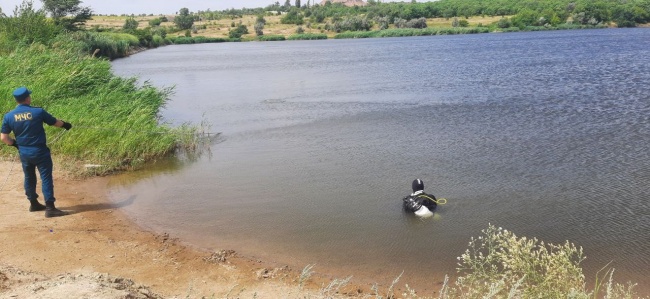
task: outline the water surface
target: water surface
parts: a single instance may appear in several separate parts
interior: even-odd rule
[[[650,209],[648,205],[650,176],[650,31],[646,29],[619,29],[352,40],[230,43],[163,47],[113,62],[113,71],[122,76],[137,76],[158,86],[175,86],[175,92],[163,113],[164,120],[173,124],[208,121],[214,131],[222,132],[222,142],[211,145],[211,154],[117,179],[110,195],[115,199],[134,197],[134,204],[123,208],[142,226],[212,249],[234,249],[241,253],[302,268],[309,263],[337,277],[352,275],[361,282],[389,283],[404,270],[402,281],[428,291],[439,288],[431,282],[455,273],[456,257],[463,253],[471,236],[476,236],[491,223],[521,235],[556,243],[570,241],[584,248],[587,258],[583,265],[590,275],[611,261],[619,281],[632,280],[648,287],[650,263]],[[417,177],[424,180],[427,191],[450,201],[438,209],[433,220],[420,221],[402,213],[399,200],[410,192],[410,182]]]

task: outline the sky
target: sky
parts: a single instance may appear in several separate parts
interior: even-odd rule
[[[205,10],[209,9],[214,10],[222,10],[232,8],[241,8],[245,7],[250,8],[265,7],[277,1],[283,4],[285,0],[180,0],[176,1],[162,0],[82,0],[81,6],[88,6],[92,8],[95,14],[114,14],[118,15],[123,14],[173,14],[181,8],[186,7],[191,11]],[[22,0],[0,0],[0,7],[5,14],[12,15],[14,8],[22,3]],[[39,0],[33,0],[35,7],[40,8],[42,2]],[[426,0],[418,0],[418,2],[426,2]],[[291,0],[291,4],[295,3],[295,0]],[[305,4],[307,0],[301,0]]]

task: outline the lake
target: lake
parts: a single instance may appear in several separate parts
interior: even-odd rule
[[[207,249],[232,249],[247,256],[300,268],[315,263],[314,270],[340,278],[354,275],[353,282],[388,284],[403,271],[402,280],[423,293],[438,289],[445,274],[455,275],[457,258],[464,252],[471,237],[479,235],[490,224],[551,243],[570,241],[583,248],[587,258],[582,264],[591,283],[595,272],[611,261],[618,281],[632,280],[647,288],[650,266],[650,29],[606,29],[592,30],[348,40],[257,42],[166,46],[112,62],[114,73],[126,77],[135,76],[156,86],[176,88],[161,116],[172,125],[207,122],[211,131],[223,133],[204,155],[159,163],[143,171],[114,178],[109,196],[116,202],[135,199],[122,209],[141,226]],[[411,180],[422,178],[426,191],[449,201],[437,209],[434,218],[421,221],[403,213],[400,200],[411,192]]]

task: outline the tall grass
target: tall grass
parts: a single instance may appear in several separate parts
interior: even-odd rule
[[[80,55],[74,39],[66,43],[60,39],[58,47],[51,48],[38,44],[19,48],[8,56],[0,56],[0,95],[10,99],[12,90],[19,86],[26,86],[32,90],[33,105],[42,106],[57,118],[65,120],[73,124],[73,128],[68,131],[46,126],[46,130],[51,141],[57,140],[49,145],[56,155],[65,157],[77,164],[101,164],[105,172],[132,167],[136,167],[147,161],[167,155],[180,146],[192,144],[193,138],[196,128],[186,126],[176,130],[159,123],[158,114],[170,91],[158,89],[148,85],[138,87],[134,79],[122,79],[111,74],[109,62],[86,55]],[[0,101],[0,110],[8,111],[14,108],[15,101]],[[0,151],[4,155],[12,153],[13,148],[3,147]]]
[[[287,39],[284,36],[280,35],[261,35],[263,36],[259,36],[258,39],[260,41],[283,41]]]
[[[56,38],[53,43],[53,46],[65,45],[69,45],[70,40],[79,42],[78,46],[86,53],[98,56],[101,56],[113,59],[127,56],[133,49],[139,47],[140,43],[139,39],[136,36],[126,33],[78,31],[70,34],[62,35]]]
[[[302,34],[294,34],[287,37],[287,40],[320,40],[327,39],[327,35],[325,34],[318,34],[304,33]]]
[[[181,36],[183,37],[168,37],[168,39],[171,43],[176,44],[187,44],[208,43],[216,43],[227,42],[230,40],[223,38],[215,38],[199,36],[191,37],[187,37]]]

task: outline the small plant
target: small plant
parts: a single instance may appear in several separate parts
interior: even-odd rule
[[[322,288],[321,290],[321,294],[325,296],[325,298],[332,298],[334,294],[338,293],[340,289],[347,285],[351,279],[353,277],[351,276],[348,277],[344,279],[335,279],[328,284],[327,286]]]
[[[295,31],[296,34],[303,34],[305,32],[302,26],[298,26]]]
[[[314,272],[312,270],[314,266],[313,264],[307,264],[303,269],[299,277],[299,287],[302,289],[304,285],[304,284],[311,276]]]
[[[458,270],[461,275],[457,280],[455,287],[443,286],[439,294],[453,298],[598,298],[602,282],[597,279],[595,290],[591,292],[586,290],[585,278],[580,263],[585,259],[582,249],[567,241],[563,244],[557,245],[540,241],[535,238],[518,237],[512,232],[502,228],[489,225],[478,238],[472,238],[469,244],[469,249],[459,257]],[[613,270],[605,272],[603,279],[609,275],[609,280],[605,289],[605,298],[633,298],[632,288],[636,285],[630,285],[626,288],[612,281]]]

